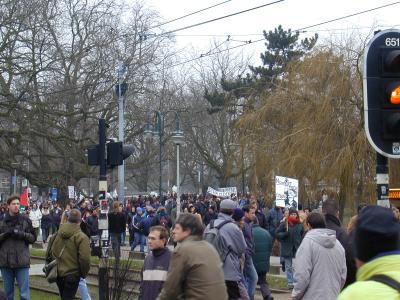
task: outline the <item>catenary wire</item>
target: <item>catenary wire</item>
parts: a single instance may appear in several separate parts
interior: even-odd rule
[[[244,10],[234,13],[223,16],[205,21],[190,25],[176,29],[162,33],[158,35],[155,35],[155,37],[163,35],[166,35],[180,31],[188,29],[202,25],[220,20],[226,18],[230,17],[244,13],[258,9],[285,1],[286,0],[278,0],[276,1],[264,4],[259,6]]]
[[[176,18],[165,22],[154,26],[149,28],[149,30],[152,29],[164,26],[165,25],[182,19],[199,13],[210,9],[224,4],[228,2],[230,2],[233,0],[227,0],[213,5],[202,9],[198,10]]]
[[[385,5],[366,10],[333,19],[315,24],[307,26],[294,30],[294,32],[303,30],[330,23],[347,18],[352,17],[359,15],[376,10],[388,7],[389,6],[395,5],[400,3],[400,1],[396,1]],[[247,41],[242,44],[232,47],[215,52],[209,52],[205,54],[201,54],[200,56],[175,64],[168,67],[168,68],[172,68],[186,64],[199,59],[213,55],[219,54],[224,52],[260,42],[265,40],[264,38],[253,41]],[[40,93],[37,95],[42,96],[47,96],[68,91],[73,91],[79,88],[83,88],[99,84],[99,81],[95,83],[86,84],[78,87],[72,87],[67,89],[63,89],[55,91]],[[105,80],[100,83],[109,83],[114,80]]]

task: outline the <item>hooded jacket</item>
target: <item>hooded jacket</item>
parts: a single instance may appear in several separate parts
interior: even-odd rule
[[[46,262],[49,262],[58,257],[58,277],[64,277],[67,275],[76,275],[80,277],[85,278],[89,271],[90,267],[90,247],[89,238],[81,231],[79,223],[66,223],[61,225],[57,233],[51,237],[46,253]],[[61,256],[60,254],[64,245],[66,246]]]
[[[323,228],[310,230],[305,236],[297,252],[296,259],[294,262],[294,288],[292,292],[292,299],[296,300],[299,299],[309,300],[316,299],[333,300],[337,298],[346,280],[346,266],[345,251],[341,244],[337,241],[335,231]]]
[[[230,247],[230,251],[223,265],[223,269],[224,273],[225,281],[240,281],[242,277],[242,274],[239,257],[245,253],[247,247],[246,242],[244,236],[242,232],[229,215],[223,213],[219,213],[217,218],[214,222],[214,226],[218,226],[218,225],[226,220],[230,220],[231,222],[226,224],[220,228],[220,235],[223,236],[226,242]],[[206,230],[208,230],[210,226],[208,224]]]
[[[334,230],[336,233],[337,240],[339,241],[345,250],[346,255],[346,259],[347,275],[345,284],[344,288],[351,284],[355,282],[356,270],[355,260],[353,254],[350,241],[350,238],[337,217],[330,214],[325,214],[326,227],[329,229]]]
[[[394,254],[392,255],[387,255],[376,258],[370,261],[359,268],[356,275],[356,282],[346,288],[339,296],[338,300],[351,300],[355,299],[372,300],[378,299],[379,300],[399,300],[399,292],[392,288],[382,283],[368,280],[371,276],[382,274],[388,276],[397,281],[400,282],[400,254]]]

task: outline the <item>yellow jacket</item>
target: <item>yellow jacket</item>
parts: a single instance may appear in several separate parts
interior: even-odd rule
[[[391,255],[388,255],[377,258],[365,264],[358,269],[356,277],[357,281],[348,287],[339,295],[338,300],[355,300],[359,299],[366,300],[374,300],[378,299],[383,300],[400,300],[400,293],[393,288],[390,287],[385,284],[374,281],[370,281],[368,280],[371,276],[381,274],[388,276],[397,281],[400,282],[400,254],[395,254]]]

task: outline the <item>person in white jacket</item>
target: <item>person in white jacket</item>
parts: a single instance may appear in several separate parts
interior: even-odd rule
[[[33,203],[32,205],[32,209],[30,210],[29,217],[32,223],[32,225],[35,231],[37,237],[39,235],[40,225],[40,221],[42,217],[41,211],[38,208],[36,203]]]
[[[326,228],[325,221],[323,215],[314,211],[307,218],[306,224],[308,231],[303,240],[297,252],[294,264],[294,288],[292,292],[292,300],[298,300],[317,299],[332,300],[336,300],[345,282],[347,269],[346,265],[345,250],[337,239],[335,231]]]

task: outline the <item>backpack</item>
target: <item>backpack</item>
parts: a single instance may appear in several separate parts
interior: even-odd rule
[[[208,229],[206,229],[203,235],[203,239],[208,242],[215,248],[219,255],[222,262],[225,263],[225,261],[228,255],[231,250],[230,246],[227,243],[225,239],[221,234],[220,236],[220,230],[225,224],[233,222],[230,220],[226,220],[222,222],[218,225],[214,227],[214,221],[216,220],[211,220],[210,224]]]
[[[369,280],[376,281],[384,284],[391,287],[391,288],[396,289],[400,294],[400,282],[398,282],[390,277],[383,274],[377,274],[379,275],[374,275],[367,280]]]

